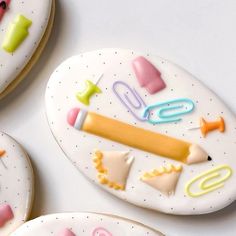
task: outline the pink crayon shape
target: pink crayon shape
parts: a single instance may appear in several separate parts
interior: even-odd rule
[[[161,77],[161,74],[159,70],[145,58],[141,56],[136,58],[132,61],[133,71],[134,69],[134,71],[138,81],[141,87],[145,87],[150,94],[154,94],[163,89],[167,86]]]
[[[0,22],[4,14],[7,10],[11,0],[3,0],[5,1],[0,0]]]
[[[12,219],[13,219],[14,215],[12,210],[10,206],[6,204],[2,205],[0,205],[0,228],[4,226],[6,222]]]
[[[58,235],[59,236],[76,236],[71,230],[67,229],[63,229]]]

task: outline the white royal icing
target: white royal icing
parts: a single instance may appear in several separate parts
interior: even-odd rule
[[[12,236],[68,236],[73,234],[61,234],[66,230],[72,233],[77,236],[142,236],[146,235],[151,236],[159,236],[164,235],[159,232],[149,228],[136,222],[121,218],[113,216],[91,213],[66,213],[62,214],[56,214],[44,216],[38,218],[34,220],[30,221],[26,223],[12,234]]]
[[[44,34],[48,24],[50,16],[52,4],[52,0],[45,0],[41,1],[37,0],[27,0],[23,1],[19,0],[10,0],[9,9],[5,13],[0,23],[0,93],[2,93],[13,80],[17,77],[27,64],[30,60],[37,48]],[[7,31],[9,26],[20,13],[33,22],[29,29],[29,34],[19,47],[12,53],[8,53],[2,48],[2,44]]]
[[[46,109],[50,127],[57,141],[69,159],[81,172],[94,182],[114,195],[136,205],[172,214],[199,214],[211,212],[221,209],[233,202],[236,197],[235,178],[236,163],[235,159],[236,145],[235,139],[236,131],[236,120],[234,115],[216,95],[186,71],[170,62],[161,58],[128,50],[114,49],[104,49],[78,55],[70,58],[60,65],[51,76],[46,91]],[[180,162],[130,147],[86,132],[80,131],[69,125],[67,121],[67,114],[70,109],[75,107],[94,112],[104,116],[116,119],[132,125],[187,141],[199,145],[211,156],[212,160],[188,165]],[[196,109],[185,115],[181,116],[182,120],[178,122],[173,122],[156,125],[136,120],[114,94],[112,88],[114,81],[122,81],[127,83],[131,89],[135,88],[147,105],[179,98],[187,98],[193,100]],[[114,189],[100,183],[97,177],[97,171],[92,160],[94,149],[105,151],[129,151],[134,158],[124,191]],[[191,197],[186,192],[186,184],[195,177],[220,165],[229,165],[233,172],[231,176],[216,190],[198,197]],[[143,173],[168,165],[183,165],[183,169],[177,183],[174,195],[168,196],[140,180]],[[166,84],[166,88],[153,95],[149,94],[146,89],[140,87],[131,65],[132,60],[139,56],[143,56],[155,65],[161,73],[162,78]],[[187,129],[199,125],[200,116],[210,121],[215,120],[220,116],[224,117],[226,128],[225,132],[213,131],[204,138],[199,130]],[[101,73],[103,75],[97,86],[101,89],[102,93],[93,95],[90,100],[90,105],[86,106],[77,100],[76,93],[83,90],[86,79],[94,78],[94,84]],[[139,110],[138,115],[142,114]]]
[[[5,204],[9,205],[11,208],[14,216],[11,220],[6,222],[4,226],[0,227],[0,236],[7,236],[18,227],[26,221],[29,216],[33,199],[33,173],[31,165],[28,156],[19,144],[5,133],[0,132],[0,149],[5,151],[5,154],[1,157],[0,164],[0,207]],[[4,213],[0,212],[1,216],[2,217]]]

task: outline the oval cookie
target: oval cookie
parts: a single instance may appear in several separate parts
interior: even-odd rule
[[[39,57],[49,37],[52,27],[55,7],[54,6],[54,0],[39,1],[35,0],[17,1],[19,0],[0,0],[0,99],[6,95],[17,86],[18,83],[25,77]]]
[[[63,214],[56,214],[43,216],[33,220],[26,223],[12,234],[12,236],[29,236],[33,235],[56,236],[122,236],[141,236],[145,235],[154,236],[162,236],[163,234],[159,232],[141,224],[130,220],[114,216],[110,216],[101,214],[89,213],[65,213]]]
[[[236,194],[236,189],[234,185],[236,162],[234,156],[236,150],[235,135],[236,121],[234,116],[218,97],[190,74],[181,68],[168,61],[158,57],[127,50],[105,49],[79,55],[68,59],[57,68],[49,80],[46,92],[46,109],[50,127],[58,143],[69,159],[81,172],[98,185],[107,191],[120,198],[139,206],[153,209],[172,214],[200,214],[212,212],[225,207],[235,200]]]
[[[34,188],[33,185],[33,173],[29,158],[28,156],[21,146],[13,139],[5,133],[0,132],[0,236],[7,236],[18,227],[26,221],[29,216],[33,199]]]

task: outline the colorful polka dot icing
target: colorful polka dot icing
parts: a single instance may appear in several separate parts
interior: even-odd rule
[[[190,215],[207,213],[219,210],[233,202],[236,198],[235,177],[236,162],[234,156],[236,149],[235,135],[236,125],[235,117],[216,95],[186,71],[170,62],[161,58],[128,50],[114,49],[105,49],[82,54],[70,58],[64,62],[55,70],[50,79],[46,91],[46,105],[47,115],[50,127],[58,143],[70,161],[77,168],[93,182],[112,194],[124,200],[142,207],[148,208],[172,214]],[[95,92],[94,88],[99,88],[99,93]]]
[[[63,214],[56,214],[44,216],[38,218],[28,222],[14,232],[12,236],[73,236],[138,236],[142,236],[146,235],[151,236],[163,236],[163,234],[146,226],[140,224],[136,222],[118,217],[92,213],[65,213]]]
[[[2,2],[2,7],[0,7],[0,94],[18,77],[29,63],[30,60],[37,50],[43,37],[44,37],[49,21],[52,9],[53,0],[37,1],[39,0],[26,0],[24,1],[18,0],[0,1],[0,5]]]
[[[7,236],[18,227],[26,221],[29,216],[33,199],[33,193],[34,195],[33,186],[33,173],[29,158],[26,153],[18,143],[6,134],[0,132],[0,236]]]

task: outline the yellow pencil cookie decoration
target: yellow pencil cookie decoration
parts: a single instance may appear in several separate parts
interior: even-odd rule
[[[161,156],[165,157],[187,164],[194,164],[202,162],[211,161],[212,159],[203,148],[196,144],[187,142],[176,138],[147,130],[134,126],[128,124],[93,112],[88,111],[84,109],[74,108],[68,111],[67,118],[67,122],[77,130],[82,131],[98,136],[136,148],[145,151]]]
[[[154,188],[158,190],[162,193],[168,196],[173,195],[174,195],[177,184],[182,171],[182,165],[175,166],[170,164],[166,167],[160,167],[159,169],[155,169],[149,172],[144,173],[140,180]]]
[[[129,152],[125,151],[101,151],[97,150],[93,158],[94,165],[98,172],[97,176],[100,183],[108,186],[111,188],[118,190],[124,190],[131,166],[133,161],[133,157],[129,157]]]

